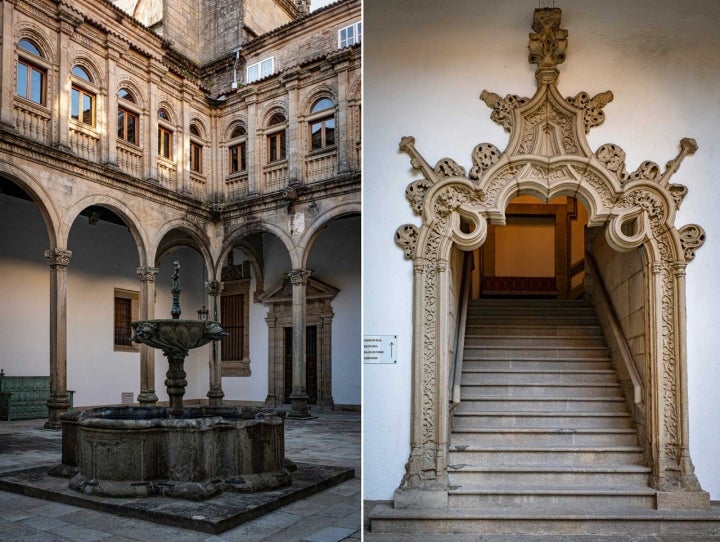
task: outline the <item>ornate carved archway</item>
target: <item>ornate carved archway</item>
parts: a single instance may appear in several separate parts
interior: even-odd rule
[[[684,158],[698,150],[694,139],[682,138],[678,155],[663,168],[647,160],[633,173],[626,173],[622,148],[610,143],[592,152],[585,134],[604,121],[603,107],[614,98],[610,90],[593,97],[584,92],[564,99],[557,88],[558,66],[565,58],[567,31],[560,28],[560,9],[535,9],[529,61],[536,65],[537,93],[531,98],[482,92],[481,99],[492,109],[491,118],[511,135],[505,152],[486,142],[474,147],[470,172],[450,158],[442,158],[433,168],[416,149],[414,137],[403,137],[399,148],[410,156],[412,166],[424,176],[407,187],[406,196],[414,212],[422,218],[420,227],[410,224],[399,227],[395,240],[414,265],[414,315],[411,449],[405,475],[395,498],[395,507],[447,506],[448,386],[448,317],[450,301],[448,263],[452,246],[470,251],[484,244],[488,223],[504,225],[506,204],[518,194],[532,194],[545,201],[562,195],[580,198],[589,212],[589,226],[605,226],[608,244],[617,251],[644,250],[648,279],[646,287],[648,354],[652,370],[647,373],[645,398],[652,485],[658,492],[658,507],[709,507],[708,497],[697,481],[688,448],[685,335],[685,268],[705,239],[704,230],[698,225],[675,226],[675,214],[687,192],[687,187],[669,182]]]

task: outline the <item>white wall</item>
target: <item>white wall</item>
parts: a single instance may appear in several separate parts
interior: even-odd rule
[[[534,67],[527,62],[527,43],[536,2],[467,0],[440,3],[435,0],[365,0],[364,92],[364,334],[399,334],[398,365],[364,366],[364,482],[366,499],[389,499],[401,480],[409,450],[412,269],[392,240],[395,229],[406,222],[418,223],[403,195],[407,184],[421,176],[410,168],[408,157],[397,150],[401,136],[415,135],[417,148],[432,163],[447,155],[469,168],[471,150],[479,142],[491,142],[503,150],[508,139],[502,128],[490,121],[490,109],[478,99],[481,90],[531,96],[535,91]],[[714,308],[719,299],[715,265],[720,261],[719,168],[720,152],[716,129],[720,124],[720,36],[716,28],[720,15],[720,3],[710,0],[683,3],[667,0],[610,0],[600,3],[586,0],[563,4],[563,26],[569,30],[568,60],[560,67],[559,87],[564,96],[612,90],[616,99],[605,108],[606,123],[590,132],[589,141],[593,150],[609,141],[626,150],[628,171],[632,171],[645,159],[663,164],[677,154],[681,137],[695,137],[701,150],[686,160],[672,181],[688,185],[689,193],[676,221],[677,226],[694,221],[706,229],[708,240],[688,269],[688,355],[691,449],[699,481],[714,499],[720,499],[720,435],[718,428],[720,366],[714,361],[720,348]]]
[[[0,195],[0,309],[0,367],[6,375],[23,376],[49,376],[49,267],[43,255],[50,246],[46,229],[40,213],[34,204],[17,198]]]
[[[359,405],[361,401],[360,340],[360,317],[361,297],[360,274],[360,217],[353,217],[331,222],[319,235],[311,248],[306,267],[312,271],[312,276],[341,290],[332,302],[334,316],[332,322],[332,391],[334,403],[342,405]]]

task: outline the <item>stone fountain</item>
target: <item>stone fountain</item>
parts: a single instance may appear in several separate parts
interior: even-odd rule
[[[220,339],[227,333],[214,321],[180,319],[179,293],[179,263],[174,261],[172,318],[132,322],[133,340],[162,350],[169,363],[165,384],[169,398],[169,407],[102,407],[80,412],[68,412],[60,416],[63,428],[62,465],[52,470],[54,475],[71,476],[70,487],[88,494],[116,497],[132,497],[156,495],[202,500],[226,491],[261,491],[291,485],[292,477],[285,465],[292,466],[284,457],[284,419],[273,409],[246,407],[184,407],[183,398],[187,384],[184,362],[190,350]]]

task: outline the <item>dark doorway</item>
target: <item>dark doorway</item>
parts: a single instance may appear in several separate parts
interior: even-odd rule
[[[317,326],[306,326],[306,392],[309,398],[308,404],[317,404]],[[283,402],[286,404],[290,403],[290,395],[292,391],[292,327],[284,327],[284,397]]]

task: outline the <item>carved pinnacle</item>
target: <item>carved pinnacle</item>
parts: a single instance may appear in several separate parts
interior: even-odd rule
[[[666,169],[659,182],[662,186],[666,186],[672,176],[679,168],[681,163],[686,156],[694,154],[698,150],[698,146],[695,140],[691,138],[683,138],[680,142],[681,149],[676,158],[667,162]]]
[[[428,181],[435,183],[438,181],[438,176],[430,165],[415,148],[415,138],[411,136],[406,136],[401,138],[399,146],[400,151],[404,152],[410,156],[411,160],[411,166],[416,169],[421,170]]]

